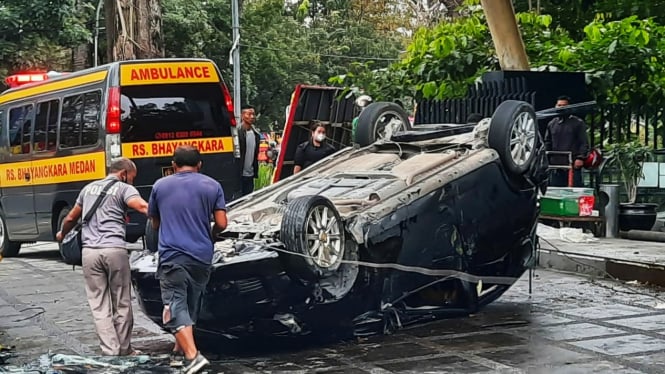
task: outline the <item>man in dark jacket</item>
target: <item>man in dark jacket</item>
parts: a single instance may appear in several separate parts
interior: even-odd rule
[[[260,141],[260,134],[254,129],[253,125],[256,119],[255,110],[252,106],[243,106],[241,113],[241,119],[242,123],[238,133],[241,158],[241,168],[242,194],[246,195],[254,191],[254,179],[258,177],[258,157]]]
[[[570,165],[572,160],[573,174],[573,187],[583,187],[583,183],[581,171],[586,157],[589,151],[589,145],[587,133],[587,128],[583,120],[578,117],[571,115],[562,115],[551,120],[548,124],[545,136],[545,145],[547,151],[565,152],[570,152],[570,160],[568,155],[560,154],[552,154],[549,159],[551,166],[559,166]],[[564,187],[568,186],[568,176],[569,170],[561,168],[553,168],[550,173],[550,178],[549,185],[556,187]],[[566,96],[560,96],[557,100],[556,106],[557,108],[569,105],[571,99]]]

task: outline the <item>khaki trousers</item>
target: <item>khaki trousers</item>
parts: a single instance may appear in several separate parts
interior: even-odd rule
[[[103,355],[126,355],[131,353],[130,343],[133,326],[133,316],[131,300],[131,277],[128,251],[123,248],[109,248],[103,249],[83,248],[82,255],[82,265],[88,302],[91,310]]]

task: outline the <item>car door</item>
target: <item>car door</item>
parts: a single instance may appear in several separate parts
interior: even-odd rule
[[[32,137],[35,108],[32,103],[25,103],[9,108],[8,115],[9,154],[7,158],[8,163],[4,164],[4,174],[2,180],[2,206],[10,236],[16,238],[16,235],[26,237],[37,235],[37,228],[35,216],[32,167]]]

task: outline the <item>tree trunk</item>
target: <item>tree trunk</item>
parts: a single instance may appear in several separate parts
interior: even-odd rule
[[[493,41],[498,59],[502,70],[519,70],[517,71],[529,70],[529,66],[524,44],[517,23],[513,7],[510,0],[481,0],[482,5]]]
[[[137,32],[137,40],[138,47],[136,53],[136,57],[140,59],[157,58],[164,57],[162,26],[162,17],[160,0],[137,0],[138,6]]]
[[[107,54],[109,62],[136,59],[143,59],[164,57],[161,9],[160,0],[105,0],[105,12],[107,43]]]

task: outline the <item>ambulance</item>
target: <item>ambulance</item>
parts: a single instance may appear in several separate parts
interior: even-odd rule
[[[134,182],[144,199],[148,200],[153,182],[173,172],[171,165],[173,152],[180,144],[191,144],[201,151],[203,158],[202,172],[221,182],[228,202],[241,196],[239,152],[232,98],[216,65],[208,59],[155,59],[122,61],[67,74],[41,73],[14,74],[5,80],[10,89],[0,93],[0,179],[0,255],[7,257],[18,255],[22,244],[37,241],[53,241],[62,221],[72,207],[81,188],[91,181],[103,178],[112,159],[126,156],[136,163],[139,172]],[[135,242],[144,235],[146,218],[137,212],[128,212],[126,241]]]

